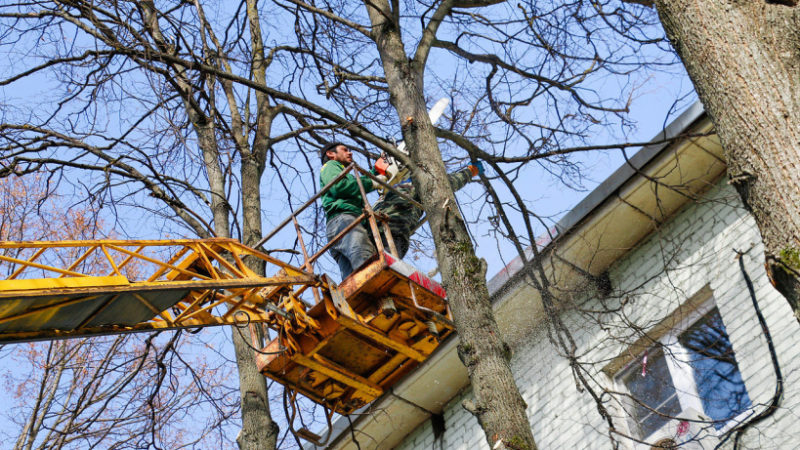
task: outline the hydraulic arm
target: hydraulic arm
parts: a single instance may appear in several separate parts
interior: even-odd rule
[[[430,355],[453,329],[443,288],[406,263],[382,252],[339,286],[303,268],[295,267],[230,239],[197,240],[117,240],[33,242],[0,242],[0,342],[16,342],[219,325],[263,327],[269,342],[252,339],[260,372],[335,412],[348,414],[375,399]],[[268,276],[256,275],[245,262],[250,259],[265,265]]]

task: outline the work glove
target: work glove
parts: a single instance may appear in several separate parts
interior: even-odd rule
[[[386,175],[385,175],[379,174],[381,175],[376,175],[375,178],[384,183],[388,183],[388,180]]]
[[[468,168],[470,171],[473,177],[484,174],[484,169],[483,164],[479,161],[475,161],[474,163],[469,165]]]

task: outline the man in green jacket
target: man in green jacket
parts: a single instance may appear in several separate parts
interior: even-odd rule
[[[322,206],[327,218],[326,233],[328,242],[359,217],[364,209],[364,201],[354,175],[349,173],[322,196]],[[370,258],[376,253],[369,234],[363,224],[358,224],[329,250],[340,268],[342,279],[346,277]],[[320,188],[324,187],[339,175],[347,165],[353,162],[352,153],[345,145],[339,142],[334,142],[325,146],[321,153],[323,165],[320,174]],[[373,191],[375,187],[372,180],[363,174],[360,178],[366,194]],[[371,173],[376,173],[373,168]]]

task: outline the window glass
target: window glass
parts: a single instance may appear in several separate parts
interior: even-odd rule
[[[716,307],[679,336],[679,342],[688,352],[688,363],[692,368],[695,384],[706,415],[715,421],[714,425],[716,429],[722,428],[726,421],[734,417],[749,407],[751,402],[740,373],[727,332],[717,309]]]
[[[680,413],[681,409],[679,401],[663,352],[661,348],[655,348],[648,351],[645,356],[629,366],[622,375],[621,380],[633,398],[629,403],[629,413],[631,413],[631,422],[639,437],[644,438],[660,428],[673,417]]]

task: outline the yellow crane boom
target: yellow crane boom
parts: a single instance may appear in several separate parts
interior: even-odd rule
[[[129,240],[0,242],[0,321],[0,342],[13,342],[140,331],[233,324],[237,321],[266,322],[275,321],[275,313],[264,307],[268,304],[276,311],[278,293],[302,290],[320,283],[315,275],[245,246],[235,240],[215,238],[200,240]],[[243,262],[253,257],[273,269],[274,275],[267,277],[256,275]]]

